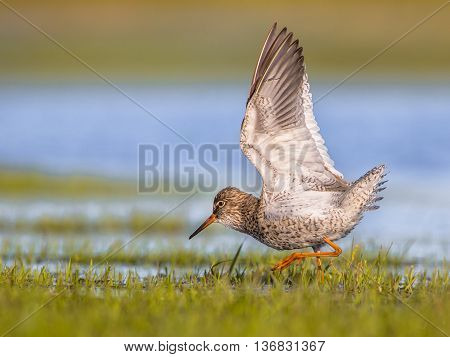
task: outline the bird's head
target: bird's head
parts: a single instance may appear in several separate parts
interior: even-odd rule
[[[235,229],[239,229],[242,225],[243,215],[245,215],[245,204],[252,196],[239,190],[239,189],[232,187],[226,187],[217,194],[214,199],[212,213],[202,224],[188,239],[191,239],[211,224],[217,222]]]

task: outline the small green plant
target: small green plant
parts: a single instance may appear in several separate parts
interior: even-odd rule
[[[167,255],[146,252],[146,263],[152,263],[123,269],[123,261],[137,261],[126,256],[127,252],[121,252],[118,258],[99,265],[95,259],[79,258],[82,252],[77,252],[78,260],[72,259],[68,251],[62,255],[68,258],[50,266],[32,267],[19,258],[7,264],[0,260],[0,304],[4,307],[0,319],[0,332],[5,332],[19,320],[44,305],[34,316],[9,333],[16,336],[118,336],[204,336],[299,336],[439,336],[449,331],[450,300],[448,296],[449,273],[445,262],[431,271],[418,271],[404,264],[399,270],[397,260],[394,265],[385,253],[366,254],[358,247],[336,259],[327,261],[324,282],[318,279],[315,264],[307,260],[281,273],[271,273],[270,266],[278,257],[257,253],[243,253],[240,246],[232,257],[215,254],[196,255],[189,251],[172,252],[171,259]],[[420,315],[425,316],[430,322],[425,321]]]

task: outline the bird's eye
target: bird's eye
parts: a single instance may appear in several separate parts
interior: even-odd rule
[[[225,202],[223,201],[219,201],[217,204],[218,207],[221,208],[225,205]]]

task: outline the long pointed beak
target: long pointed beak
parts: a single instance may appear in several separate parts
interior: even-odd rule
[[[210,217],[205,220],[202,224],[194,233],[190,235],[189,239],[191,239],[203,230],[208,227],[208,226],[216,221],[216,216],[213,212]]]

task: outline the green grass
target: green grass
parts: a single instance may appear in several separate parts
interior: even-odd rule
[[[61,175],[42,172],[32,169],[20,169],[12,167],[0,166],[0,198],[13,199],[39,199],[43,198],[56,199],[77,199],[96,198],[107,199],[112,197],[119,198],[135,198],[140,195],[146,197],[150,200],[155,197],[169,199],[177,199],[181,197],[186,197],[186,193],[178,193],[173,184],[167,182],[161,185],[158,191],[146,193],[141,193],[138,188],[137,179],[119,179],[96,176],[69,174]]]
[[[105,261],[112,264],[167,266],[175,266],[179,268],[189,268],[201,266],[211,266],[224,260],[232,260],[232,256],[221,251],[213,251],[208,253],[194,249],[183,249],[181,240],[175,237],[166,237],[162,240],[153,239],[154,249],[148,249],[148,240],[140,240],[124,245],[127,241],[118,240],[103,246],[101,251],[95,250],[92,244],[94,239],[81,240],[69,236],[68,239],[56,239],[50,238],[45,240],[45,244],[40,243],[27,243],[26,250],[21,244],[9,239],[2,239],[0,246],[0,259],[7,260],[13,260],[25,264],[33,264],[49,262],[54,263],[72,261],[70,262],[84,265],[92,263],[97,264]],[[383,261],[389,268],[400,269],[405,266],[421,264],[429,266],[431,263],[429,259],[412,259],[399,255],[388,254],[387,250],[381,250],[376,253],[369,251],[365,253],[364,259],[371,264],[381,260],[380,256],[384,255]],[[238,258],[240,263],[251,267],[256,263],[264,265],[270,265],[283,258],[288,253],[271,250],[259,251],[250,250]],[[442,265],[446,262],[434,262],[434,264]],[[354,250],[361,249],[357,245]]]
[[[101,73],[112,79],[134,79],[139,81],[170,80],[194,80],[209,81],[231,79],[249,80],[259,51],[269,27],[275,21],[287,26],[301,39],[309,72],[313,78],[333,74],[341,78],[352,71],[437,9],[444,2],[439,0],[421,1],[366,1],[346,0],[337,2],[332,0],[312,1],[222,1],[208,2],[204,0],[185,2],[134,1],[130,3],[121,1],[88,1],[66,2],[45,0],[37,5],[30,1],[16,0],[10,3],[26,17]],[[52,79],[58,81],[98,80],[89,71],[4,7],[0,13],[0,73],[5,77],[27,79]],[[383,74],[383,81],[403,74],[404,79],[422,77],[444,78],[449,72],[450,47],[447,38],[449,15],[448,8],[435,15],[368,66],[361,74]]]
[[[0,219],[0,230],[4,232],[13,232],[17,233],[32,232],[36,234],[74,234],[126,232],[130,234],[137,233],[150,224],[152,224],[152,232],[180,233],[187,230],[186,222],[182,219],[175,217],[167,217],[163,220],[158,220],[159,215],[139,212],[134,212],[125,217],[107,216],[103,216],[95,220],[90,219],[84,216],[67,216],[63,217],[45,216],[41,216],[35,220],[23,219],[18,219],[11,221]]]
[[[233,256],[208,255],[201,268],[198,260],[194,260],[187,272],[172,263],[158,274],[140,276],[133,270],[126,272],[116,269],[114,264],[81,266],[70,261],[62,262],[55,271],[50,272],[48,268],[32,269],[18,261],[7,266],[2,262],[0,272],[0,303],[2,310],[0,317],[0,333],[4,333],[17,322],[53,298],[51,302],[9,334],[16,336],[254,336],[441,336],[442,332],[412,311],[417,311],[446,333],[450,330],[448,289],[449,277],[446,263],[429,271],[416,272],[412,266],[393,266],[386,252],[367,254],[355,247],[353,251],[334,260],[332,265],[326,262],[325,280],[322,284],[312,261],[306,261],[281,273],[272,273],[269,268],[275,261],[275,256],[254,254],[238,256],[232,267],[229,262],[210,268],[218,260],[231,260]],[[167,264],[162,257],[161,264]]]
[[[33,221],[17,219],[1,223],[0,264],[0,333],[15,336],[440,336],[450,331],[449,271],[446,261],[427,264],[383,251],[363,250],[357,245],[336,259],[324,260],[325,278],[323,284],[318,277],[314,262],[310,259],[281,273],[272,273],[269,268],[286,254],[272,251],[235,253],[212,252],[184,249],[176,237],[189,231],[186,222],[178,217],[165,219],[158,225],[152,226],[151,232],[161,236],[162,245],[149,245],[148,236],[121,249],[121,241],[101,245],[101,250],[95,249],[97,233],[114,234],[125,231],[126,239],[155,219],[137,212],[128,218],[120,219],[105,217],[92,221],[79,217],[44,217]],[[5,171],[0,177],[0,192],[13,198],[57,197],[70,198],[134,194],[125,183],[89,178],[74,179],[22,172]],[[24,240],[15,241],[13,237],[31,236]],[[11,330],[22,318],[27,320]],[[433,323],[425,321],[420,314]]]
[[[137,190],[136,185],[127,181],[117,180],[91,176],[61,175],[52,175],[30,170],[22,170],[0,167],[0,196],[3,198],[24,198],[29,199],[35,197],[80,198],[122,196],[129,196],[137,194]]]

